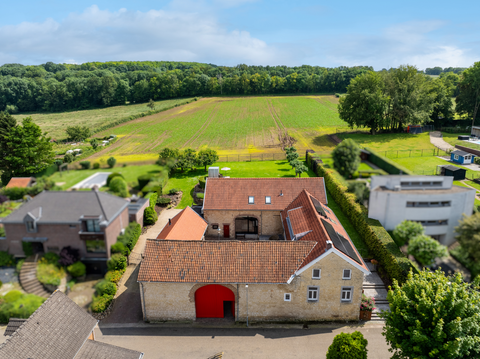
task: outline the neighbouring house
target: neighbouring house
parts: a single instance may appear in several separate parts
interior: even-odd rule
[[[336,216],[327,206],[323,178],[302,179],[213,179],[207,179],[205,218],[215,234],[210,218],[214,218],[215,223],[223,224],[228,221],[238,239],[211,239],[207,236],[205,240],[199,241],[198,236],[203,226],[197,226],[196,238],[176,240],[175,235],[169,235],[167,239],[148,239],[138,277],[144,320],[149,322],[192,320],[199,318],[222,318],[229,317],[238,321],[294,321],[358,320],[364,276],[369,270]],[[250,223],[232,223],[240,217],[243,222],[245,218],[255,217],[258,235],[256,240],[248,240],[243,236]],[[189,225],[172,220],[172,227]],[[248,211],[249,199],[254,196],[252,207]],[[278,236],[262,237],[262,232]],[[179,236],[184,235],[183,228],[179,228]],[[170,229],[169,233],[175,233],[176,229]]]
[[[6,233],[5,239],[0,239],[0,250],[7,251],[17,257],[25,256],[22,243],[27,242],[31,244],[34,253],[47,252],[59,253],[63,247],[68,246],[79,249],[82,261],[86,264],[89,271],[101,272],[106,269],[106,262],[110,257],[110,248],[116,241],[118,235],[129,225],[129,203],[126,199],[95,190],[90,191],[66,191],[62,192],[52,191],[43,192],[24,204],[11,214],[0,221],[3,225]]]
[[[404,220],[419,222],[425,227],[425,233],[434,238],[444,245],[450,245],[455,242],[455,228],[464,214],[468,216],[472,215],[476,191],[472,188],[467,188],[453,185],[454,178],[449,176],[423,176],[390,175],[386,176],[372,176],[371,181],[371,189],[369,203],[369,217],[380,221],[386,230],[392,230]]]
[[[136,222],[143,226],[144,211],[149,205],[149,199],[133,196],[130,200],[130,204],[129,202],[128,207],[129,221],[132,222]]]
[[[97,325],[98,321],[61,292],[57,290],[26,320],[11,318],[6,333],[8,337],[4,343],[0,344],[0,358],[29,359],[44,358],[53,359],[104,359],[108,358],[125,359],[142,359],[144,354],[137,351],[95,341],[95,335],[94,330]]]
[[[205,219],[209,224],[206,235],[222,238],[251,239],[263,238],[267,239],[273,235],[281,235],[284,231],[280,217],[280,213],[305,189],[323,203],[327,203],[325,186],[323,178],[319,177],[295,178],[212,178],[208,177],[206,183],[203,207],[203,214]]]
[[[21,188],[25,188],[34,186],[36,183],[36,179],[33,177],[12,177],[9,182],[6,186],[5,188],[11,188],[16,187]]]
[[[438,174],[438,171],[441,176],[452,176],[454,181],[464,180],[466,177],[466,169],[461,168],[451,165],[439,165],[439,171],[437,168],[437,172]]]
[[[454,162],[461,164],[469,164],[474,163],[475,154],[474,156],[473,154],[463,151],[459,150],[455,150],[451,152],[451,161]]]
[[[203,240],[208,226],[207,222],[197,213],[190,207],[186,207],[175,216],[169,220],[157,237],[157,239],[170,240]]]

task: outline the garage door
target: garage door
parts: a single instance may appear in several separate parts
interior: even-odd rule
[[[221,285],[212,284],[202,287],[195,292],[196,318],[223,318],[225,313],[223,309],[231,311],[231,314],[234,315],[234,307],[235,297],[233,292],[229,289]]]

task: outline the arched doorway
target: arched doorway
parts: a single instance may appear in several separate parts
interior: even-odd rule
[[[221,285],[212,284],[200,288],[195,292],[195,296],[196,318],[215,318],[234,317],[235,309],[235,295],[231,290]]]

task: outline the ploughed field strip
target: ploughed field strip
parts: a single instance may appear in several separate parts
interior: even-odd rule
[[[318,137],[324,135],[323,126],[343,126],[347,125],[339,118],[336,108],[337,99],[333,96],[295,96],[293,97],[256,97],[234,98],[206,98],[165,112],[131,121],[100,133],[99,135],[113,134],[118,135],[119,140],[116,144],[96,154],[93,158],[112,156],[158,153],[163,147],[189,147],[197,149],[206,147],[238,153],[257,152],[280,152],[283,147],[294,144],[302,150],[308,148],[321,150],[333,148],[333,144],[328,141],[318,141]]]

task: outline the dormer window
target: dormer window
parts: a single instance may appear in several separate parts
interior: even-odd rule
[[[32,233],[38,232],[37,231],[37,230],[35,222],[32,220],[28,220],[26,221],[25,221],[27,232]]]
[[[86,231],[89,232],[101,232],[100,227],[100,221],[97,219],[88,219],[86,220],[85,221],[86,227]]]
[[[271,204],[271,197],[270,196],[266,196],[265,199],[265,204]]]
[[[248,199],[248,204],[254,204],[254,196],[249,196]]]

